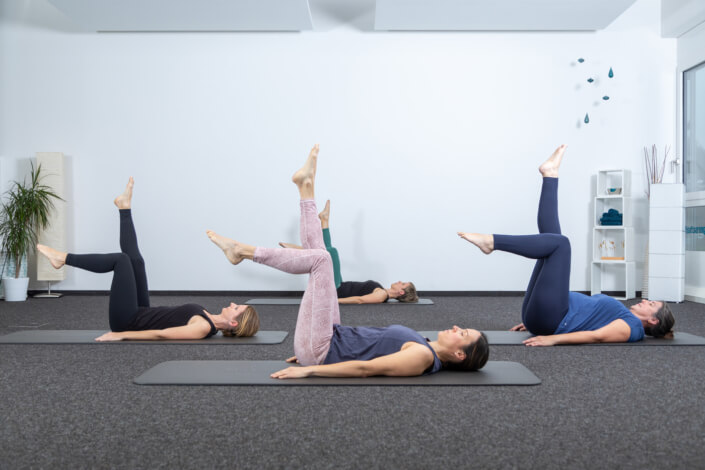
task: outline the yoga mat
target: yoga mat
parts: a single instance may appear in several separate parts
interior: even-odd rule
[[[260,331],[252,337],[226,337],[219,333],[207,339],[193,340],[129,340],[105,342],[98,342],[94,339],[107,332],[106,330],[26,330],[0,336],[0,344],[82,344],[86,343],[95,344],[206,344],[241,345],[264,344],[279,344],[287,337],[288,331]]]
[[[312,385],[316,386],[327,385],[385,386],[400,385],[429,385],[434,386],[457,385],[465,386],[478,385],[536,385],[542,383],[531,371],[519,363],[504,361],[489,361],[483,369],[473,372],[442,371],[432,375],[411,377],[390,377],[380,376],[361,378],[341,378],[313,377],[301,379],[271,379],[270,374],[292,365],[282,361],[238,361],[216,360],[195,360],[193,361],[166,361],[158,364],[134,379],[134,383],[142,385],[258,385],[291,386]]]
[[[646,335],[642,341],[627,343],[590,343],[589,345],[653,346],[705,346],[705,338],[687,333],[681,332],[675,332],[673,339],[655,338]],[[520,332],[514,331],[484,331],[490,345],[523,345],[523,341],[534,335],[525,331]],[[433,340],[437,339],[437,331],[418,331],[421,335]],[[569,345],[559,345],[563,347]]]
[[[301,301],[301,298],[286,298],[282,297],[276,298],[256,298],[246,301],[246,304],[251,305],[299,305]],[[418,305],[431,305],[435,303],[430,299],[421,298],[416,302],[400,302],[395,299],[389,299],[386,304]],[[373,304],[362,304],[365,305],[375,305]],[[348,304],[352,306],[357,304]]]

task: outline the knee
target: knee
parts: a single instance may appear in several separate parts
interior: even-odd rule
[[[127,254],[123,253],[116,253],[116,264],[119,265],[126,265],[131,266],[132,262],[131,258]]]
[[[564,251],[570,253],[571,250],[571,246],[570,241],[567,236],[561,235],[556,235],[558,248],[559,250]]]
[[[327,250],[321,249],[313,249],[312,253],[315,258],[314,262],[315,266],[319,266],[332,265],[332,259],[330,254]]]

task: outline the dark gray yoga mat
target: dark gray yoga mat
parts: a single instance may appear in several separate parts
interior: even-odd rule
[[[285,386],[297,385],[316,386],[328,385],[383,386],[401,385],[412,386],[442,386],[453,385],[468,386],[491,385],[536,385],[541,383],[540,379],[522,364],[505,361],[489,361],[482,370],[474,372],[465,372],[443,371],[426,376],[406,377],[389,377],[379,376],[363,378],[341,378],[313,377],[301,379],[271,379],[270,374],[292,365],[282,361],[236,361],[214,360],[196,360],[192,361],[166,361],[158,364],[134,379],[134,383],[142,385],[262,385]]]
[[[675,332],[673,339],[655,338],[647,336],[641,341],[628,343],[593,343],[589,345],[609,345],[650,346],[705,346],[705,338],[687,333],[681,332]],[[533,336],[531,333],[523,331],[522,332],[512,331],[484,331],[490,345],[523,345],[523,341]],[[437,331],[418,331],[421,335],[433,340],[437,339]]]
[[[299,305],[302,299],[298,297],[288,298],[281,297],[275,298],[256,298],[246,301],[246,304],[251,305]],[[395,299],[389,299],[385,304],[419,305],[431,305],[435,303],[431,299],[421,298],[416,302],[400,302]],[[363,304],[366,305],[373,305],[371,304]]]
[[[253,337],[226,337],[219,333],[207,339],[193,340],[134,340],[103,342],[98,342],[94,339],[107,332],[104,330],[28,330],[15,332],[4,336],[0,336],[0,344],[83,344],[87,343],[94,344],[206,344],[241,345],[264,344],[280,344],[289,333],[285,331],[260,331]]]

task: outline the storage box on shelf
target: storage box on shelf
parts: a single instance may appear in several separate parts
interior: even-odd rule
[[[605,291],[615,291],[624,292],[624,296],[615,297],[621,299],[630,299],[636,296],[636,285],[634,251],[633,209],[630,195],[630,171],[624,169],[602,170],[597,173],[596,194],[594,201],[593,238],[591,276],[591,294],[595,295]],[[612,283],[606,286],[609,277]]]

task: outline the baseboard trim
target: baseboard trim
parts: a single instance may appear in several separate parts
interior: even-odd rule
[[[299,297],[303,295],[303,291],[216,291],[212,290],[196,291],[191,290],[187,291],[183,290],[176,291],[170,290],[157,290],[150,291],[150,295],[159,296],[200,296],[204,295],[244,297],[250,296],[255,297]],[[525,291],[419,291],[419,296],[424,297],[519,297],[524,296]],[[108,295],[110,291],[102,290],[51,290],[54,292],[72,296],[85,296]],[[30,290],[28,294],[32,295],[45,292],[44,290]],[[608,295],[624,294],[617,292],[602,292]],[[590,295],[590,291],[576,291],[588,295]],[[641,292],[637,291],[637,297],[641,297]]]

